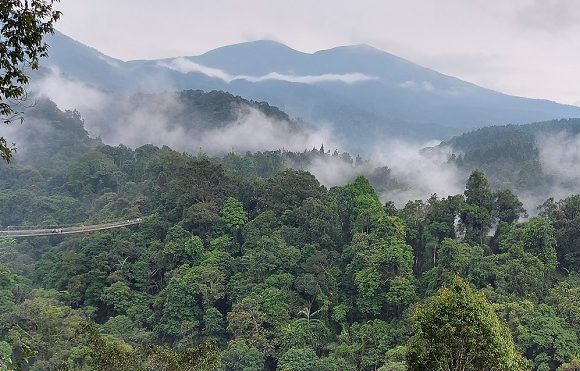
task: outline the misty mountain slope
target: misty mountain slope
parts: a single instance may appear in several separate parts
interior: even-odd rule
[[[200,89],[205,91],[222,90],[253,100],[264,101],[279,107],[293,117],[299,117],[313,126],[330,125],[336,129],[337,136],[350,139],[352,148],[363,148],[374,145],[387,138],[400,137],[419,139],[448,138],[466,128],[513,123],[523,123],[561,118],[580,117],[580,108],[548,101],[509,96],[445,75],[366,45],[343,46],[309,54],[297,51],[274,41],[256,41],[221,47],[198,56],[124,62],[108,57],[61,34],[57,33],[47,41],[52,47],[47,65],[55,67],[66,76],[106,90],[155,93],[172,90]]]
[[[62,73],[73,78],[99,87],[120,89],[133,83],[132,77],[124,67],[125,63],[122,61],[105,55],[93,48],[84,45],[59,32],[46,36],[46,42],[50,45],[50,66],[55,67]]]
[[[85,129],[83,121],[78,111],[61,111],[54,102],[44,99],[37,100],[34,106],[26,110],[22,123],[16,121],[4,129],[3,133],[9,141],[15,143],[16,151],[10,164],[0,163],[0,171],[1,187],[9,187],[13,181],[23,181],[31,184],[42,183],[42,178],[49,178],[62,171],[75,159],[101,144],[98,139],[91,138]]]
[[[12,124],[11,128],[14,132],[17,143],[17,155],[14,160],[34,164],[38,167],[44,161],[50,159],[58,161],[67,162],[99,144],[99,141],[89,136],[83,125],[83,121],[78,111],[61,111],[54,102],[45,99],[37,100],[33,108],[26,111],[22,124]]]
[[[459,167],[469,171],[477,168],[482,169],[495,185],[501,187],[508,187],[531,192],[543,192],[547,194],[546,189],[557,196],[561,190],[568,194],[580,191],[579,181],[580,177],[580,119],[570,119],[541,122],[525,125],[514,125],[486,127],[460,135],[440,144],[439,148],[451,148],[453,153],[452,159]]]
[[[250,101],[226,92],[218,91],[185,90],[178,92],[121,94],[109,94],[101,97],[100,104],[84,116],[86,129],[94,136],[101,138],[104,143],[112,145],[124,144],[134,148],[148,143],[160,146],[166,145],[189,153],[203,152],[212,154],[225,153],[232,151],[247,151],[285,149],[301,151],[323,144],[330,144],[326,139],[332,137],[331,133],[321,130],[312,130],[298,120],[291,119],[285,112],[265,102]]]
[[[123,109],[129,113],[146,106],[159,109],[166,115],[166,120],[173,125],[178,125],[188,130],[201,131],[222,128],[232,124],[252,110],[259,111],[265,118],[286,123],[296,130],[300,129],[297,122],[291,120],[287,114],[279,109],[264,102],[249,101],[239,96],[235,96],[229,93],[221,91],[214,91],[206,92],[199,90],[186,90],[175,93],[139,94],[132,96],[129,101],[129,106]]]

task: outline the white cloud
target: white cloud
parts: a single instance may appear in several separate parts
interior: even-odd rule
[[[253,82],[257,82],[269,80],[276,80],[300,83],[308,84],[312,84],[324,82],[340,82],[348,84],[351,84],[364,81],[375,80],[379,78],[359,73],[335,74],[307,75],[300,76],[276,73],[275,71],[259,77],[245,76],[237,76],[237,79],[244,79]]]
[[[187,73],[198,72],[210,77],[217,78],[230,83],[235,77],[222,70],[215,68],[208,67],[194,62],[185,58],[176,58],[168,62],[158,62],[159,65],[185,74]]]
[[[574,194],[580,193],[580,134],[573,135],[565,131],[557,133],[541,134],[536,137],[536,146],[538,150],[540,164],[542,172],[547,180],[547,184],[537,190],[520,192],[518,196],[531,217],[538,213],[538,206],[550,197],[559,200]]]
[[[433,91],[435,88],[432,83],[431,83],[427,81],[417,82],[413,80],[407,80],[398,85],[403,88],[421,91]]]
[[[330,124],[320,124],[317,129],[306,129],[298,130],[290,126],[288,122],[272,119],[257,110],[251,108],[239,110],[240,114],[238,118],[224,127],[195,132],[171,121],[184,107],[174,94],[162,94],[158,96],[155,105],[145,104],[136,106],[129,96],[111,95],[82,82],[70,79],[64,76],[56,69],[51,69],[49,73],[31,84],[31,90],[35,95],[47,97],[56,103],[60,109],[77,109],[83,116],[85,128],[93,136],[101,137],[106,144],[116,145],[121,144],[134,147],[146,144],[165,145],[181,150],[193,153],[201,151],[213,154],[224,153],[230,151],[255,151],[285,149],[295,151],[302,151],[324,143],[338,149],[338,144]],[[197,123],[183,123],[195,127]],[[162,85],[164,81],[158,81],[158,86]]]
[[[48,74],[41,79],[35,80],[31,83],[31,91],[40,95],[49,97],[54,102],[62,109],[76,109],[83,111],[102,108],[108,99],[107,95],[103,92],[81,81],[76,80],[72,80],[63,76],[57,68],[51,67]]]
[[[360,167],[356,167],[352,164],[345,161],[339,157],[327,157],[323,158],[315,158],[309,166],[304,169],[316,176],[320,183],[328,187],[339,186],[345,185],[355,179],[356,176],[364,174],[369,169],[366,167],[362,168]]]
[[[262,112],[251,108],[248,114],[239,117],[237,121],[223,128],[205,131],[195,138],[189,133],[187,142],[178,144],[179,147],[197,150],[198,148],[203,152],[216,154],[232,151],[256,151],[284,149],[292,151],[301,151],[325,143],[337,146],[331,128],[319,128],[315,130],[295,130],[286,122],[266,117]],[[176,143],[183,140],[183,136],[178,136]],[[195,147],[192,148],[192,142]]]
[[[374,162],[388,166],[391,170],[391,174],[400,182],[405,185],[407,189],[388,192],[382,195],[383,200],[390,200],[401,206],[409,200],[426,199],[434,193],[441,197],[463,193],[466,176],[453,164],[447,162],[451,151],[447,148],[432,147],[439,142],[434,140],[421,144],[416,144],[395,140],[383,143],[375,148],[373,155]],[[431,147],[426,151],[424,147]]]
[[[561,132],[557,134],[539,136],[536,141],[539,151],[539,157],[543,172],[559,182],[572,183],[578,184],[580,180],[580,134],[574,135],[565,132]]]
[[[378,79],[378,77],[365,75],[361,73],[331,74],[309,75],[297,75],[283,74],[275,72],[271,72],[265,75],[260,76],[238,75],[232,75],[222,70],[202,65],[194,62],[185,58],[177,58],[167,62],[160,62],[159,65],[183,73],[190,73],[194,72],[201,73],[207,76],[220,79],[228,83],[237,80],[246,80],[252,82],[258,82],[270,80],[275,80],[308,84],[313,84],[325,82],[340,82],[348,84]]]

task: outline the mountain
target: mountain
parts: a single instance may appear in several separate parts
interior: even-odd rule
[[[157,92],[167,90],[199,89],[204,90],[223,90],[257,101],[266,101],[295,117],[299,117],[314,126],[331,122],[337,134],[353,146],[364,147],[393,136],[419,139],[446,138],[470,128],[511,123],[516,124],[560,118],[580,117],[580,107],[559,104],[555,102],[511,96],[487,89],[437,72],[367,45],[344,46],[311,53],[302,53],[274,41],[256,41],[221,47],[201,55],[154,60],[123,61],[109,57],[60,33],[56,33],[47,40],[51,48],[47,65],[55,67],[64,75],[106,90]]]
[[[315,145],[320,146],[321,141],[302,122],[292,119],[284,112],[265,102],[250,101],[223,91],[186,90],[177,92],[151,93],[142,93],[126,96],[114,94],[100,105],[102,109],[82,116],[77,110],[61,111],[54,102],[44,98],[37,99],[34,106],[27,110],[23,118],[26,125],[10,125],[4,135],[18,145],[14,161],[23,164],[45,164],[47,169],[65,165],[45,162],[54,160],[66,162],[77,147],[83,151],[86,147],[78,147],[75,143],[84,144],[93,142],[129,146],[135,148],[145,144],[168,146],[190,153],[203,152],[209,154],[221,154],[233,151],[251,151],[284,148],[302,151]]]

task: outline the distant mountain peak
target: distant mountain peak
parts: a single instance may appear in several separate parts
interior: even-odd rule
[[[386,53],[386,52],[370,45],[365,43],[360,44],[346,45],[338,48],[343,48],[346,50],[351,50],[357,52],[363,52],[382,53]]]
[[[256,51],[272,53],[281,52],[286,52],[302,54],[307,54],[292,48],[281,42],[272,40],[264,39],[259,40],[249,41],[223,46],[213,49],[199,56],[205,56],[211,54],[221,53],[240,52],[252,52]]]

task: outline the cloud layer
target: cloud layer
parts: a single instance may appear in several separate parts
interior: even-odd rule
[[[221,79],[227,83],[237,80],[245,80],[251,82],[259,82],[271,80],[276,80],[297,83],[312,84],[328,82],[340,82],[348,84],[372,80],[377,80],[378,78],[374,76],[370,76],[360,73],[334,74],[306,75],[296,75],[284,74],[273,72],[260,76],[238,75],[232,75],[222,70],[202,65],[185,58],[177,58],[167,62],[159,62],[159,65],[183,73],[201,73],[209,77]]]
[[[135,147],[145,144],[167,145],[176,149],[193,153],[203,152],[217,155],[232,151],[258,151],[282,149],[293,151],[301,151],[324,144],[326,148],[343,149],[348,147],[335,137],[330,124],[312,129],[297,130],[284,121],[275,120],[254,109],[243,109],[237,119],[223,127],[200,131],[192,130],[172,122],[173,114],[184,109],[179,100],[172,94],[161,95],[155,105],[145,104],[138,106],[131,105],[128,97],[112,96],[83,83],[65,78],[55,70],[30,86],[33,90],[54,100],[61,109],[78,109],[85,120],[85,128],[94,136],[100,136],[105,143],[113,145],[122,144]],[[422,150],[438,143],[413,143],[397,140],[389,140],[378,145],[363,156],[369,160],[367,165],[355,167],[337,157],[316,160],[306,169],[314,174],[321,183],[329,187],[348,183],[357,176],[371,174],[374,168],[386,166],[391,169],[390,175],[402,185],[402,189],[386,191],[381,196],[383,201],[393,201],[401,206],[408,200],[425,199],[434,193],[443,196],[462,193],[468,175],[446,160],[451,152],[445,148]],[[559,199],[580,191],[580,135],[563,132],[555,134],[539,136],[536,141],[542,171],[549,179],[549,189],[543,189],[535,194],[521,193],[520,197],[532,215],[537,206],[551,196]],[[210,70],[205,72],[215,74],[219,72]]]
[[[137,147],[145,144],[164,145],[192,153],[202,152],[216,154],[232,151],[257,151],[283,149],[300,151],[324,144],[337,147],[338,143],[329,125],[321,125],[316,129],[305,129],[297,130],[290,126],[288,122],[272,119],[254,108],[240,109],[238,118],[224,127],[205,130],[192,130],[187,128],[188,122],[177,124],[171,118],[185,109],[176,94],[160,94],[156,99],[155,104],[141,104],[136,106],[130,97],[108,94],[86,84],[63,77],[57,70],[53,70],[31,86],[31,90],[37,94],[51,99],[62,109],[76,109],[80,111],[85,121],[85,127],[92,136],[99,137],[107,144],[114,145],[122,144],[132,147]],[[198,123],[192,122],[190,127],[199,127]]]
[[[424,199],[435,193],[441,197],[463,193],[466,178],[466,174],[461,171],[452,163],[447,163],[451,151],[446,148],[433,147],[440,142],[434,140],[426,143],[411,143],[398,140],[390,140],[375,148],[372,158],[378,163],[387,165],[391,170],[393,175],[405,188],[401,190],[390,191],[382,195],[382,199],[392,201],[401,206],[409,200]],[[428,146],[428,151],[424,150]]]

